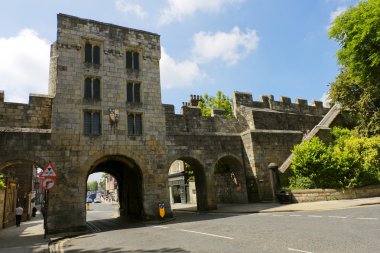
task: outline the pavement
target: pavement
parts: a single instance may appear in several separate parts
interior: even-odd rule
[[[36,217],[32,217],[30,221],[22,222],[20,227],[13,226],[5,229],[0,229],[0,253],[7,252],[18,253],[41,252],[60,252],[64,243],[72,234],[67,234],[49,235],[44,240],[43,217],[38,211]],[[376,205],[380,204],[380,197],[368,198],[346,200],[338,200],[311,202],[288,204],[282,204],[271,202],[254,203],[244,204],[222,204],[218,205],[218,209],[210,211],[210,213],[263,213],[286,212],[311,211],[316,211],[351,208],[368,205]],[[172,204],[173,211],[182,212],[196,212],[196,205],[186,204]]]

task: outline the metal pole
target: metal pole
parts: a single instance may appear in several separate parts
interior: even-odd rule
[[[44,207],[44,239],[46,239],[47,232],[48,228],[47,225],[47,221],[48,205],[48,195],[49,191],[47,190],[45,190],[45,201],[43,209]]]

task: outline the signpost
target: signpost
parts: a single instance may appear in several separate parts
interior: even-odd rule
[[[48,231],[47,224],[47,217],[48,217],[47,213],[48,209],[49,191],[50,190],[55,186],[55,182],[54,178],[58,177],[56,170],[51,162],[49,162],[44,169],[40,176],[42,179],[42,186],[45,190],[45,202],[43,207],[44,225],[44,231],[45,229],[44,235],[44,239],[46,239],[47,229]]]

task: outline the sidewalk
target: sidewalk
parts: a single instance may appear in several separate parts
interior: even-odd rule
[[[25,222],[21,222],[20,227],[13,226],[0,230],[0,252],[24,253],[35,252],[49,252],[48,246],[50,239],[44,239],[43,218],[41,213],[37,211],[36,217],[31,217],[31,220]]]
[[[307,211],[328,210],[350,208],[359,206],[380,204],[380,197],[375,197],[373,198],[367,198],[344,200],[336,200],[326,201],[310,202],[287,204],[282,204],[270,202],[255,203],[243,204],[219,204],[217,210],[212,210],[208,212],[215,213],[254,213],[277,212],[284,212]],[[172,207],[173,211],[181,211],[196,212],[196,204],[173,204]]]

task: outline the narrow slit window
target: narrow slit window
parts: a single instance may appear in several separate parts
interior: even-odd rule
[[[100,100],[100,80],[96,78],[97,79],[93,79],[93,99],[98,100]]]
[[[92,63],[92,45],[90,43],[86,43],[85,46],[85,63]]]
[[[94,46],[93,49],[93,59],[94,57],[93,62],[95,64],[100,64],[100,47],[98,46]]]
[[[85,90],[84,97],[87,98],[91,98],[92,96],[92,91],[91,93],[92,87],[92,80],[90,78],[86,78],[85,81]]]
[[[133,102],[133,83],[129,82],[127,84],[127,102]]]

